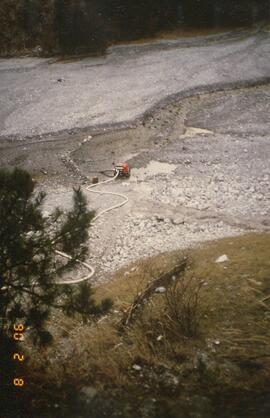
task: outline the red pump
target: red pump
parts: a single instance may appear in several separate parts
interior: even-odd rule
[[[119,177],[124,177],[129,178],[130,176],[130,169],[128,164],[126,163],[119,163],[115,166],[115,170],[114,174],[116,175],[118,171],[119,173]]]

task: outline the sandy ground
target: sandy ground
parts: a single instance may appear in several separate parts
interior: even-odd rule
[[[105,216],[91,228],[90,259],[97,270],[94,282],[108,280],[112,272],[131,261],[163,251],[184,248],[204,241],[251,231],[269,231],[270,227],[270,85],[265,78],[270,74],[270,39],[267,33],[259,33],[242,39],[238,36],[198,43],[188,46],[169,44],[114,48],[97,70],[95,59],[66,64],[42,62],[7,60],[0,63],[1,92],[11,99],[0,110],[2,125],[0,147],[0,165],[8,167],[18,165],[29,169],[48,195],[44,210],[47,214],[57,205],[69,208],[71,204],[72,186],[77,186],[93,176],[96,170],[111,168],[113,161],[128,161],[132,169],[131,179],[102,187],[106,190],[124,193],[129,197],[129,203],[124,207]],[[99,211],[117,202],[117,198],[88,195],[89,205]],[[85,128],[93,124],[132,120],[131,126],[117,128]],[[71,129],[67,132],[26,138],[31,132],[59,131],[60,123],[62,128]],[[39,91],[35,99],[29,92],[31,73],[33,90]],[[159,105],[149,110],[149,97],[152,102],[160,101]],[[94,100],[98,93],[102,117]],[[54,80],[61,74],[66,80],[59,83]],[[65,81],[78,80],[75,88]],[[133,120],[146,109],[147,113],[140,119]],[[82,98],[80,102],[73,100],[75,94]],[[236,82],[229,88],[222,84]],[[59,105],[56,110],[52,107],[53,101]],[[82,78],[88,87],[84,92]],[[100,82],[100,90],[96,90],[95,84]],[[26,91],[29,96],[29,102],[25,101]],[[245,87],[246,80],[254,82]],[[73,131],[76,126],[85,129]],[[3,73],[7,80],[3,86]],[[49,73],[51,86],[48,90]],[[203,89],[193,90],[202,85]]]

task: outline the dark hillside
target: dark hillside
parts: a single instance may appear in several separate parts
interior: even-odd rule
[[[183,27],[194,28],[218,28],[238,26],[247,26],[261,20],[269,19],[270,13],[269,0],[240,0],[236,1],[230,0],[91,0],[2,0],[0,6],[0,55],[12,55],[20,53],[51,54],[102,53],[108,45],[119,41],[132,40],[147,36],[151,36],[162,30],[171,30]]]

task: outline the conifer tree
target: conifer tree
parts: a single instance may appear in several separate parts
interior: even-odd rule
[[[12,172],[0,170],[0,316],[2,320],[0,324],[0,336],[6,335],[14,323],[21,322],[29,330],[36,340],[45,343],[49,341],[51,337],[46,328],[46,323],[53,308],[63,310],[70,315],[82,314],[85,323],[88,316],[104,313],[111,307],[110,301],[103,301],[100,305],[96,305],[92,297],[92,290],[89,283],[84,283],[80,289],[78,285],[66,286],[56,284],[56,279],[74,268],[78,260],[85,260],[87,253],[88,230],[94,215],[94,211],[88,211],[86,199],[80,189],[74,190],[73,209],[67,213],[57,208],[48,218],[42,214],[42,207],[45,197],[44,192],[34,193],[34,183],[27,171],[16,169]],[[71,259],[57,257],[55,250],[67,252]]]
[[[34,192],[35,185],[29,173],[20,169],[16,169],[12,172],[0,170],[0,371],[0,394],[1,412],[11,417],[19,417],[29,403],[23,395],[24,391],[14,386],[14,377],[21,376],[22,368],[18,361],[14,362],[14,353],[22,353],[22,344],[14,340],[14,327],[23,327],[26,333],[33,337],[33,341],[43,346],[51,342],[52,336],[46,327],[51,311],[55,309],[60,309],[68,315],[76,315],[86,323],[89,319],[107,312],[113,303],[107,298],[97,305],[93,299],[93,291],[89,283],[84,282],[80,285],[58,285],[55,280],[67,272],[71,273],[78,260],[84,260],[87,255],[88,230],[94,215],[94,211],[88,211],[86,199],[81,190],[74,190],[73,207],[68,213],[57,209],[49,216],[45,217],[41,210],[46,194]],[[56,249],[66,252],[72,257],[69,259],[56,257]]]

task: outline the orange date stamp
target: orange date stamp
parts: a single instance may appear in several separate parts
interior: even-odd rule
[[[14,324],[13,327],[13,339],[17,342],[22,342],[24,339],[24,334],[25,328],[23,324]],[[24,378],[20,377],[14,377],[13,381],[13,385],[17,387],[23,387],[25,384]],[[13,354],[13,360],[16,362],[20,362],[20,363],[24,362],[25,358],[23,354],[17,352]]]

